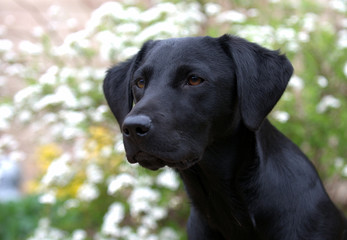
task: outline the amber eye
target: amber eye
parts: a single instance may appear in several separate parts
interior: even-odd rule
[[[204,81],[203,79],[195,75],[193,75],[189,77],[187,83],[187,84],[192,86],[196,86],[200,84]]]
[[[136,85],[137,87],[142,89],[143,88],[145,87],[145,80],[142,78],[140,78],[136,80]]]

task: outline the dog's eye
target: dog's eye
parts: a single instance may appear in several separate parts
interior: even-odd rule
[[[145,87],[145,80],[142,78],[138,78],[140,79],[137,79],[135,84],[136,84],[137,87],[142,89],[143,88]]]
[[[192,86],[196,86],[200,84],[205,80],[195,75],[193,75],[189,77],[187,83],[187,84]]]

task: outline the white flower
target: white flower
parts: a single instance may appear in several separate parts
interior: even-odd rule
[[[160,194],[156,191],[150,188],[146,187],[136,187],[132,192],[130,196],[128,201],[129,201],[131,211],[131,215],[137,217],[140,213],[152,211],[151,210],[151,203],[155,202],[159,200]]]
[[[156,228],[157,228],[157,221],[162,219],[167,216],[168,213],[166,208],[155,206],[153,207],[152,207],[151,211],[148,212],[146,216],[147,217],[143,219],[144,224],[148,226],[148,227],[153,229]]]
[[[122,140],[118,140],[120,141],[117,141],[114,147],[115,150],[120,153],[124,153],[125,151],[124,145]]]
[[[58,115],[54,113],[50,112],[46,113],[42,118],[42,122],[46,123],[47,124],[53,123],[58,121]]]
[[[67,27],[72,29],[77,27],[78,25],[78,20],[75,18],[69,18],[66,22]]]
[[[84,133],[82,129],[75,127],[65,127],[62,132],[61,135],[63,138],[63,139],[67,140],[83,136]]]
[[[154,206],[152,206],[150,211],[143,210],[142,212],[146,213],[144,214],[146,215],[142,216],[142,217],[141,221],[144,227],[151,229],[156,229],[158,226],[157,221],[167,216],[167,211],[165,208]]]
[[[13,160],[18,162],[19,161],[23,161],[25,158],[25,154],[23,152],[19,151],[11,151],[9,154],[9,158]]]
[[[80,31],[76,31],[78,32],[71,33],[65,37],[64,42],[62,46],[71,47],[72,44],[74,43],[82,47],[87,47],[90,45],[88,32],[86,30],[82,30]]]
[[[288,113],[284,111],[274,111],[273,113],[273,117],[277,120],[282,123],[284,123],[288,121],[290,117],[289,113]]]
[[[163,4],[159,4],[145,11],[140,14],[140,21],[145,22],[151,22],[160,18],[161,15],[165,13],[165,9],[162,8]],[[168,5],[172,7],[172,3],[168,3]],[[168,10],[170,9],[169,7]],[[166,3],[165,5],[167,5]]]
[[[84,113],[75,111],[64,111],[64,110],[59,112],[60,117],[61,117],[66,125],[71,126],[76,126],[84,121],[85,121],[86,117]]]
[[[0,87],[4,87],[7,82],[7,78],[3,76],[0,76]]]
[[[70,166],[69,163],[71,160],[71,158],[69,154],[65,153],[60,157],[54,160],[50,165],[47,170],[45,175],[44,176],[41,181],[43,185],[47,186],[52,184],[56,184],[62,186],[64,186],[69,183],[70,180],[73,174],[73,171]]]
[[[318,77],[317,81],[319,86],[323,88],[327,87],[328,85],[328,79],[327,81],[326,77],[322,76],[318,76]]]
[[[175,231],[172,228],[166,227],[162,229],[160,233],[160,239],[171,240],[178,240],[179,238],[179,237]]]
[[[85,230],[80,229],[76,229],[76,231],[75,229],[72,235],[72,239],[70,240],[83,240],[87,238],[87,234]]]
[[[276,39],[279,43],[290,42],[291,42],[295,40],[295,36],[296,34],[295,30],[291,28],[279,27],[276,31]]]
[[[324,113],[329,107],[332,108],[339,108],[341,105],[340,100],[331,95],[326,95],[328,96],[324,96],[318,104],[316,110],[319,113]]]
[[[0,39],[0,52],[5,52],[9,51],[13,48],[13,44],[12,41],[11,41],[7,39]]]
[[[346,62],[343,69],[344,74],[347,78],[347,62]]]
[[[55,104],[62,103],[67,107],[73,108],[78,106],[78,103],[76,98],[74,94],[69,87],[65,85],[60,85],[62,86],[59,86],[54,94],[47,95],[42,98],[37,102],[34,104],[33,109],[36,110],[40,110],[52,104]]]
[[[26,110],[23,110],[17,113],[19,114],[18,117],[19,121],[24,122],[28,122],[30,121],[32,117],[32,113],[30,111]]]
[[[114,177],[110,177],[108,181],[108,189],[107,191],[109,195],[113,195],[114,194],[119,190],[124,187],[128,186],[132,186],[136,183],[136,179],[132,176],[130,174],[124,173],[122,173]]]
[[[71,126],[66,126],[66,124],[58,122],[51,127],[51,134],[57,137],[61,137],[66,140],[83,136],[84,133],[83,130],[77,127]]]
[[[48,218],[43,218],[39,220],[38,226],[35,230],[33,236],[27,239],[28,240],[47,240],[45,239],[54,240],[60,240],[67,239],[67,235],[64,231],[54,228],[53,229],[50,225],[50,222]]]
[[[342,48],[347,48],[347,30],[342,30],[338,32],[338,36],[337,45],[338,47],[344,49]]]
[[[140,11],[137,7],[132,7],[134,6],[124,9],[124,10],[117,13],[113,13],[113,17],[117,18],[116,19],[129,21],[130,22],[135,21],[135,22],[139,21]]]
[[[116,14],[123,11],[123,5],[118,2],[108,2],[104,3],[98,8],[92,12],[90,20],[87,23],[87,28],[94,28],[98,26],[99,26],[102,17],[103,17],[107,15],[111,15]]]
[[[179,186],[179,182],[178,179],[176,175],[171,169],[167,168],[161,172],[157,177],[156,183],[160,186],[162,186],[174,191],[175,189],[176,191]]]
[[[112,146],[109,145],[107,146],[102,147],[101,152],[100,150],[100,155],[105,158],[107,158],[111,156],[112,152]]]
[[[171,14],[170,18],[167,19],[167,21],[171,21],[177,24],[179,28],[183,31],[187,28],[189,27],[189,31],[185,33],[185,35],[189,35],[194,34],[195,30],[199,28],[197,24],[203,23],[206,19],[206,17],[201,13],[200,9],[200,5],[197,3],[189,3],[191,4],[179,3],[181,4],[177,4],[177,12]]]
[[[345,177],[347,177],[347,165],[343,168],[342,173],[342,175]]]
[[[120,53],[118,57],[120,58],[118,59],[127,59],[135,55],[139,50],[139,48],[137,47],[127,47],[123,49]]]
[[[48,10],[48,14],[52,16],[56,16],[57,15],[62,11],[62,7],[58,5],[51,5]]]
[[[56,76],[59,70],[60,69],[56,66],[52,66],[39,78],[39,83],[42,84],[47,84],[52,85],[56,84],[57,80]]]
[[[25,73],[25,68],[22,64],[16,63],[14,64],[13,64],[5,68],[5,72],[7,75],[14,76],[16,75],[23,76],[24,71]]]
[[[38,85],[31,85],[33,86],[29,86],[17,92],[14,97],[14,103],[17,104],[21,104],[27,102],[27,99],[32,96],[40,93],[42,87]]]
[[[214,3],[209,3],[209,2],[205,4],[205,10],[207,14],[207,15],[212,16],[216,15],[221,12],[222,7],[218,4]]]
[[[93,86],[92,82],[88,81],[85,81],[81,82],[79,86],[79,91],[80,89],[81,93],[86,93],[92,90],[94,86]]]
[[[39,202],[42,204],[51,204],[51,205],[55,203],[56,201],[56,196],[55,191],[54,193],[51,189],[49,192],[45,193],[39,197]]]
[[[138,235],[140,239],[145,239],[146,237],[149,233],[150,229],[149,229],[145,226],[141,225],[143,226],[139,226],[137,229],[137,235]]]
[[[9,120],[13,117],[14,113],[13,107],[7,104],[2,104],[4,105],[0,105],[0,131],[1,129],[3,130],[8,129],[10,126]]]
[[[59,78],[62,83],[67,83],[67,80],[71,77],[73,77],[77,75],[77,70],[72,68],[67,67],[63,67],[60,71],[59,76],[60,76]]]
[[[329,6],[333,9],[338,11],[342,13],[345,13],[347,10],[347,8],[346,1],[342,0],[331,0],[329,1],[328,2]]]
[[[288,84],[288,86],[292,87],[294,89],[299,91],[303,89],[304,85],[304,83],[302,79],[296,75],[293,75],[290,80]]]
[[[8,104],[3,104],[1,105],[0,106],[0,117],[4,119],[8,119],[12,117],[14,114],[13,107]]]
[[[292,52],[296,52],[298,51],[300,47],[298,43],[295,41],[290,41],[292,42],[288,42],[286,46],[287,50]]]
[[[24,40],[19,43],[19,50],[21,50],[23,52],[33,55],[38,55],[42,53],[43,52],[43,48],[42,45],[36,44],[26,40]]]
[[[92,110],[89,115],[90,115],[90,117],[94,120],[92,121],[100,122],[104,121],[104,114],[109,111],[108,107],[105,105],[101,105],[96,109]]]
[[[134,41],[141,44],[144,42],[150,39],[155,37],[158,38],[158,36],[163,36],[163,33],[167,33],[168,34],[170,33],[174,35],[176,32],[178,35],[177,26],[172,22],[167,21],[163,22],[157,22],[153,24],[146,28],[137,35],[134,40],[136,40]]]
[[[298,35],[298,40],[301,42],[305,42],[303,43],[309,42],[310,38],[309,34],[307,32],[301,31],[303,32],[299,32]]]
[[[239,12],[233,10],[229,10],[229,11],[224,12],[218,15],[217,20],[217,22],[222,23],[229,22],[233,22],[242,23],[246,21],[247,17],[243,14]]]
[[[10,150],[11,151],[13,151],[17,149],[18,147],[18,143],[12,135],[6,134],[2,134],[0,138],[0,149],[2,148],[6,148]]]
[[[336,168],[340,168],[343,167],[344,163],[344,159],[340,157],[338,157],[335,159],[335,163],[334,164]]]
[[[249,40],[257,43],[266,47],[272,47],[270,46],[274,43],[275,37],[275,30],[270,26],[262,26],[250,25],[247,25],[243,26],[235,27],[239,36],[245,38]]]
[[[303,19],[303,29],[309,32],[310,32],[314,31],[316,26],[317,26],[316,19],[317,19],[317,15],[313,13],[309,13],[305,14],[305,15]]]
[[[120,36],[118,36],[111,32],[112,31],[105,30],[105,31],[98,32],[96,36],[96,40],[100,42],[100,55],[103,60],[109,60],[110,54],[113,50],[114,51],[121,49],[124,45],[124,39]]]
[[[103,223],[101,229],[102,233],[111,235],[115,237],[120,236],[121,232],[118,225],[123,220],[125,215],[125,211],[124,207],[121,203],[117,203],[117,202],[112,204],[109,208],[107,213],[105,214]]]
[[[41,37],[44,33],[44,31],[42,27],[41,26],[37,26],[33,28],[32,32],[33,36],[37,37]]]
[[[247,11],[247,15],[250,17],[255,17],[259,16],[259,10],[255,8],[252,8]]]
[[[73,208],[77,208],[79,206],[80,202],[76,199],[68,199],[70,200],[66,200],[64,203],[64,207],[67,209]]]
[[[87,179],[90,183],[98,183],[102,182],[104,175],[103,177],[103,172],[101,168],[97,165],[95,164],[89,164],[87,167],[86,171]]]
[[[78,190],[77,195],[80,200],[88,202],[92,201],[98,197],[99,195],[99,191],[97,187],[93,184],[89,183],[83,183]]]

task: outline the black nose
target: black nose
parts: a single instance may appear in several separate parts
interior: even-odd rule
[[[128,137],[141,137],[146,136],[149,131],[151,127],[151,120],[148,116],[142,115],[138,115],[136,116],[130,116],[126,117],[123,123],[122,130],[123,130],[123,134]]]

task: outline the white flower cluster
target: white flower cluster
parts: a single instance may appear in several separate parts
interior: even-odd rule
[[[164,38],[172,36],[180,37],[181,36],[194,35],[198,33],[200,29],[200,25],[205,21],[205,17],[201,12],[197,3],[179,3],[175,4],[167,2],[159,3],[146,10],[142,10],[136,6],[127,7],[118,2],[106,2],[93,12],[84,29],[78,32],[73,33],[66,37],[64,43],[60,46],[53,49],[53,54],[61,56],[76,56],[79,50],[88,48],[93,45],[93,37],[95,34],[95,39],[99,47],[99,52],[102,59],[107,61],[112,60],[123,60],[133,55],[138,51],[138,47],[146,41],[153,38]],[[97,31],[99,27],[106,24],[107,28],[101,31]],[[107,23],[112,21],[112,25]]]
[[[39,222],[38,227],[36,228],[34,233],[32,237],[31,237],[26,240],[46,240],[48,239],[53,240],[61,240],[66,239],[67,234],[65,232],[55,228],[52,227],[51,228],[49,219],[46,218],[42,218]]]
[[[71,167],[71,156],[67,153],[66,153],[61,156],[53,161],[48,168],[46,173],[43,177],[41,181],[44,186],[54,185],[63,186],[68,185],[73,175],[74,171]]]
[[[153,181],[147,177],[142,177],[136,178],[128,173],[123,173],[109,177],[108,194],[116,196],[121,193],[123,189],[132,189],[127,201],[129,205],[131,218],[141,223],[141,226],[134,230],[127,226],[120,226],[125,217],[125,207],[122,203],[117,202],[110,206],[109,210],[105,216],[102,227],[101,234],[107,236],[131,239],[163,239],[152,233],[158,226],[157,222],[167,216],[168,212],[167,207],[173,206],[174,202],[172,203],[169,202],[167,206],[161,206],[159,202],[161,198],[160,192],[151,188],[154,183],[158,186],[166,188],[172,191],[177,190],[179,186],[178,177],[173,173],[171,169],[166,168],[160,172],[155,181]],[[167,235],[169,239],[178,239],[176,234],[168,228],[167,228],[158,235]]]

